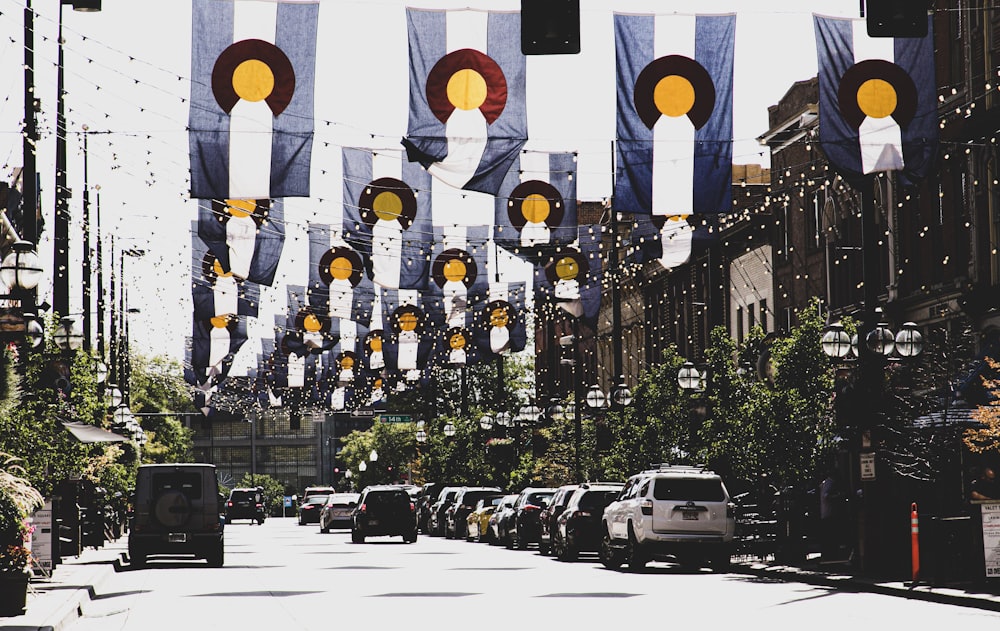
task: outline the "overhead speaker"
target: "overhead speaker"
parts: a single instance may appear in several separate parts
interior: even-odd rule
[[[928,6],[926,0],[866,0],[866,20],[867,32],[870,37],[886,37],[921,38],[926,36],[928,32]]]
[[[580,52],[580,15],[579,0],[521,0],[521,50],[524,55],[576,54]]]

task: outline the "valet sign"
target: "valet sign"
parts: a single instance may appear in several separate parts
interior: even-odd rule
[[[992,578],[1000,578],[1000,502],[983,503],[981,507],[985,566],[985,576]]]

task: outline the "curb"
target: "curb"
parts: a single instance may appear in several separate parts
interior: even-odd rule
[[[949,588],[937,588],[927,585],[911,587],[901,582],[878,582],[849,575],[838,575],[813,572],[790,566],[769,566],[757,564],[734,564],[732,570],[756,576],[777,579],[790,582],[798,582],[845,591],[865,592],[949,605],[1000,612],[1000,597],[991,594],[973,595]],[[931,591],[935,589],[948,591]]]

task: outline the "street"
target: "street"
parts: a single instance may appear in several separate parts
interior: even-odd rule
[[[270,518],[262,527],[244,522],[226,525],[226,566],[211,570],[203,562],[174,559],[151,560],[148,569],[119,571],[83,609],[83,616],[69,627],[70,631],[178,629],[333,629],[348,624],[374,629],[496,629],[553,627],[586,629],[623,628],[654,623],[672,628],[793,629],[805,624],[812,628],[867,629],[890,624],[898,628],[925,629],[961,624],[984,625],[1000,623],[1000,613],[867,593],[855,593],[765,579],[741,573],[686,572],[671,564],[654,562],[641,574],[607,571],[591,555],[571,564],[540,556],[536,550],[519,551],[421,535],[415,544],[403,544],[400,538],[373,538],[363,544],[351,544],[349,532],[340,529],[324,535],[313,525],[299,527],[294,519]]]

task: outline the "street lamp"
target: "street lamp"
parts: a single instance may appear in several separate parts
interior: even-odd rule
[[[585,398],[586,405],[592,410],[596,410],[604,408],[607,402],[607,398],[599,385],[595,384],[588,389]]]
[[[613,390],[611,394],[611,399],[612,405],[621,408],[632,404],[633,396],[625,381],[624,375],[619,375],[619,382]]]
[[[367,469],[367,464],[365,461],[361,461],[359,465],[358,466],[358,470],[361,472],[365,472]]]
[[[60,324],[55,331],[54,336],[55,343],[60,350],[64,351],[76,351],[83,345],[83,332],[72,317],[67,316],[60,319]]]
[[[678,372],[677,379],[679,385],[682,389],[690,391],[703,389],[703,384],[704,376],[691,361],[686,361],[681,367]]]
[[[488,431],[492,429],[494,424],[494,419],[490,416],[485,414],[479,419],[480,426],[484,431]]]
[[[428,436],[425,430],[421,429],[416,432],[415,437],[418,443],[422,444],[427,442]]]
[[[824,332],[821,341],[822,350],[828,357],[835,358],[844,358],[852,351],[852,340],[841,323],[837,322],[828,326]]]
[[[378,454],[376,450],[374,449],[370,452],[369,456],[369,460],[374,463],[375,462],[377,462],[378,458]]]
[[[453,423],[449,421],[450,422],[446,423],[443,429],[444,436],[450,437],[454,436],[456,432],[456,429]]]
[[[25,240],[19,240],[10,245],[10,251],[0,263],[0,279],[8,288],[29,291],[35,289],[39,284],[43,271],[40,266],[40,261],[32,243]]]
[[[108,391],[109,401],[112,408],[116,408],[122,404],[123,398],[122,394],[119,388],[114,384],[108,384]]]

